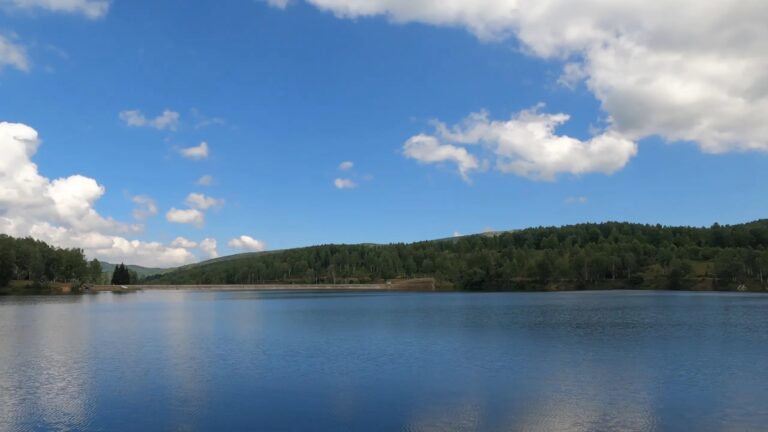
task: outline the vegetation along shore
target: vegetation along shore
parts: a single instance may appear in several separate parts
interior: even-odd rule
[[[368,285],[377,288],[460,290],[502,290],[649,289],[758,291],[768,290],[768,219],[749,223],[729,226],[714,225],[708,228],[676,227],[622,223],[583,224],[559,227],[544,227],[505,232],[490,233],[406,244],[325,245],[278,251],[235,255],[173,269],[145,269],[131,266],[103,264],[96,260],[87,261],[81,250],[56,248],[31,238],[16,239],[0,235],[0,292],[19,294],[69,291],[78,292],[93,285],[199,285],[235,285],[305,287]]]

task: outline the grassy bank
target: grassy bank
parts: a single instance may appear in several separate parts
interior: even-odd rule
[[[61,283],[43,283],[28,281],[13,280],[6,287],[0,287],[0,295],[54,295],[80,293],[79,289],[71,284]]]

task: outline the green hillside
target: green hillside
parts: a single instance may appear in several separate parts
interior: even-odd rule
[[[160,284],[234,284],[305,283],[341,284],[382,282],[387,280],[432,277],[444,288],[475,290],[516,290],[614,288],[765,290],[768,271],[768,221],[729,226],[714,225],[708,228],[670,227],[613,222],[555,227],[544,227],[405,244],[373,245],[326,245],[261,253],[234,255],[148,277],[146,282]]]

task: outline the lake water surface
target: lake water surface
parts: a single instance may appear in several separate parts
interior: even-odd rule
[[[64,430],[126,431],[183,430],[362,430],[366,431],[501,430],[539,431],[620,430],[758,431],[768,429],[768,296],[745,294],[636,292],[517,293],[360,293],[148,291],[134,294],[0,298],[0,431]]]

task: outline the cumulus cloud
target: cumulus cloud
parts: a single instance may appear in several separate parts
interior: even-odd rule
[[[170,110],[166,110],[161,114],[154,118],[148,118],[139,110],[127,110],[119,113],[118,118],[128,126],[137,127],[149,127],[161,130],[169,130],[174,131],[178,128],[180,116],[179,113]]]
[[[172,247],[188,249],[190,249],[194,248],[198,246],[198,243],[187,239],[183,237],[177,237],[171,244]]]
[[[202,250],[206,257],[210,259],[215,258],[219,256],[217,248],[217,241],[212,238],[206,238],[199,243],[199,249]]]
[[[472,170],[478,169],[480,165],[476,157],[470,154],[466,149],[449,144],[442,144],[436,137],[423,134],[419,134],[407,140],[403,147],[403,152],[404,156],[426,164],[449,162],[456,163],[461,177],[468,181],[468,173]]]
[[[81,14],[91,19],[97,19],[105,16],[108,11],[110,4],[110,0],[0,0],[0,7],[4,8],[27,9],[41,9],[56,12],[76,13]]]
[[[224,204],[223,200],[207,196],[203,194],[197,193],[191,193],[186,197],[185,203],[192,208],[201,210],[205,210],[216,207],[220,207]]]
[[[354,170],[355,164],[351,161],[343,161],[338,165],[337,170],[345,172],[344,177],[339,177],[334,179],[334,186],[338,189],[352,189],[358,187],[363,182],[371,181],[374,177],[369,174],[359,174]]]
[[[334,180],[334,184],[337,189],[349,189],[354,188],[358,185],[351,179],[345,178],[337,178]]]
[[[100,215],[95,209],[95,204],[105,192],[105,188],[89,177],[78,175],[50,180],[40,174],[37,166],[32,160],[40,144],[37,132],[30,127],[22,124],[0,122],[0,182],[0,232],[17,237],[30,236],[61,247],[75,247],[84,249],[87,256],[109,261],[121,261],[150,266],[169,266],[185,264],[194,261],[194,256],[184,249],[166,246],[160,243],[126,239],[124,235],[138,232],[143,228],[139,225],[124,224]]]
[[[95,249],[95,255],[111,262],[125,262],[140,265],[154,267],[169,267],[182,265],[190,263],[196,260],[195,256],[187,250],[183,248],[173,247],[166,246],[159,242],[144,242],[137,240],[130,240],[120,237],[112,237],[112,245],[104,248]],[[78,241],[71,247],[81,247],[83,243]]]
[[[456,161],[462,176],[466,177],[468,170],[478,168],[477,160],[465,150],[454,145],[481,145],[495,156],[497,170],[539,180],[553,180],[559,173],[584,174],[597,172],[609,174],[621,169],[637,152],[637,145],[614,131],[605,132],[585,141],[556,133],[556,128],[569,120],[568,114],[548,114],[539,112],[540,105],[532,109],[521,111],[508,120],[496,121],[490,119],[487,112],[473,113],[458,125],[450,127],[440,122],[435,123],[437,136],[416,135],[404,144],[404,155],[423,162]]]
[[[159,212],[156,204],[154,200],[149,197],[145,195],[138,195],[131,198],[133,203],[137,204],[137,208],[133,209],[133,215],[135,219],[139,220],[143,220],[155,215]]]
[[[467,27],[474,33],[484,39],[498,39],[511,35],[513,31],[512,26],[515,21],[518,0],[481,0],[465,1],[417,0],[406,1],[398,0],[306,0],[322,10],[330,11],[340,18],[354,18],[378,15],[385,15],[395,22],[403,22],[416,21],[437,25],[460,26]]]
[[[657,135],[669,141],[691,141],[707,152],[717,153],[736,150],[768,151],[768,59],[768,1],[714,0],[703,2],[692,0],[649,1],[645,0],[606,1],[601,0],[482,0],[445,2],[440,0],[306,0],[311,4],[345,19],[381,15],[395,22],[419,22],[432,25],[462,27],[485,41],[497,41],[515,37],[525,52],[537,57],[561,61],[564,66],[560,82],[571,87],[583,82],[600,102],[608,117],[610,129],[631,140]]]
[[[262,241],[253,238],[247,235],[241,235],[240,237],[231,239],[228,243],[228,246],[235,249],[240,249],[252,251],[262,251],[266,250],[266,244]]]
[[[199,160],[207,158],[209,154],[209,147],[206,142],[202,142],[197,146],[180,149],[180,153],[183,157],[195,160]]]
[[[1,35],[0,36],[0,71],[5,67],[13,67],[22,71],[29,71],[30,67],[30,62],[24,47]]]
[[[93,179],[79,175],[52,180],[47,187],[47,197],[51,199],[60,221],[65,222],[72,227],[83,230],[91,228],[104,229],[116,229],[125,227],[110,219],[106,219],[97,213],[94,207],[96,202],[105,193],[105,189]]]
[[[214,180],[213,176],[209,175],[202,175],[196,182],[197,185],[204,186],[210,186],[213,184]]]
[[[183,209],[171,208],[166,214],[166,220],[172,223],[183,224],[191,224],[198,228],[202,228],[204,221],[204,213],[197,209]]]
[[[225,201],[217,199],[198,193],[190,193],[184,201],[190,207],[186,209],[171,208],[166,214],[166,220],[172,223],[193,225],[198,228],[202,228],[205,221],[205,215],[204,211],[216,207],[221,207]]]

